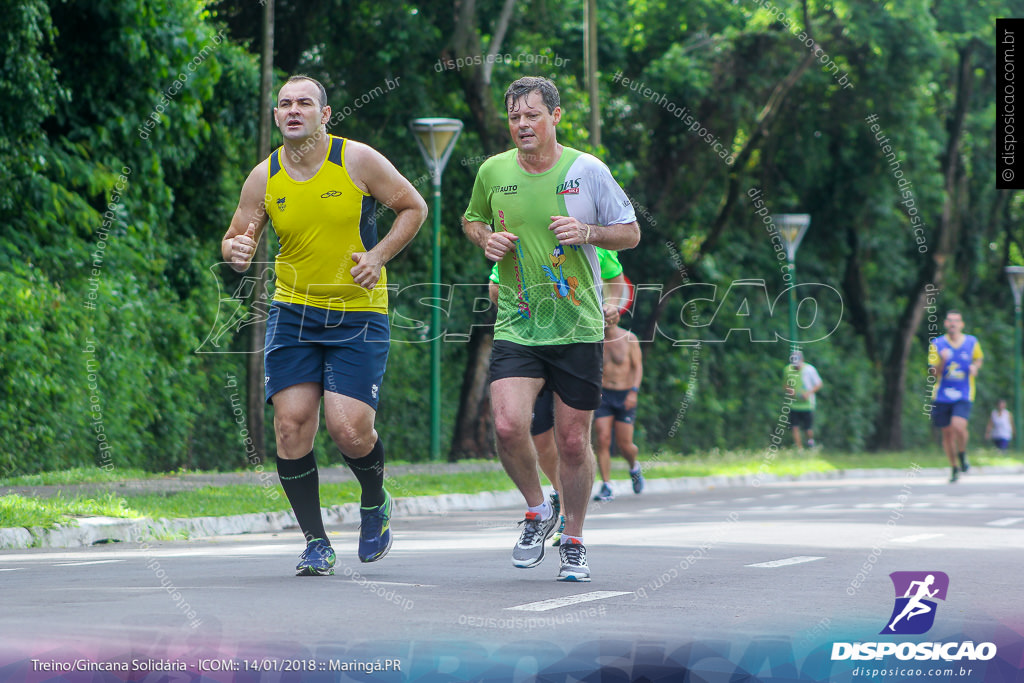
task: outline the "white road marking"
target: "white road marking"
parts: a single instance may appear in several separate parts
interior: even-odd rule
[[[83,561],[79,562],[57,563],[52,566],[76,566],[91,565],[113,563],[123,562],[125,560],[117,559],[110,559],[106,560]]]
[[[416,583],[383,581],[377,580],[370,581],[370,583],[381,585],[403,586],[408,587],[417,587],[432,588],[437,587],[436,585]],[[353,577],[352,581],[357,581]]]
[[[789,558],[766,562],[746,565],[747,567],[772,568],[796,564],[809,562],[822,559],[826,559],[822,556],[798,556]]]
[[[507,608],[509,610],[541,612],[555,609],[566,606],[624,595],[631,594],[631,592],[625,591],[595,591],[576,595],[534,602]]]
[[[19,567],[15,568],[0,568],[0,571],[17,571],[23,569],[22,567]]]
[[[913,535],[891,539],[891,543],[913,543],[924,540],[928,540],[944,536],[945,534],[924,533],[922,534]]]
[[[813,510],[821,510],[832,509],[840,507],[840,504],[823,504],[809,507],[808,509]]]
[[[1024,520],[1024,518],[1014,517],[1010,517],[1008,518],[1004,518],[985,523],[990,526],[1003,527],[1010,526],[1018,523]]]

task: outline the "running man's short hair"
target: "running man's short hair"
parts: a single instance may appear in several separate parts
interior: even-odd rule
[[[328,101],[326,91],[323,85],[316,79],[304,74],[296,74],[289,77],[285,83],[285,85],[290,83],[304,80],[311,82],[317,86],[319,93],[319,100],[320,108],[322,109],[328,106]]]
[[[555,108],[560,107],[560,98],[558,90],[551,80],[541,77],[523,77],[511,83],[506,92],[504,98],[506,109],[510,108],[521,98],[535,91],[540,92],[543,101],[549,112],[553,113]]]

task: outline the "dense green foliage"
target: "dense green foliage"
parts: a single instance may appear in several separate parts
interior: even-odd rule
[[[0,111],[5,170],[0,201],[8,217],[0,241],[0,296],[6,302],[0,313],[0,384],[6,416],[0,435],[0,470],[17,473],[92,463],[153,467],[237,465],[222,461],[231,446],[230,406],[223,376],[242,371],[236,356],[194,354],[216,312],[218,285],[211,255],[235,200],[230,196],[254,154],[251,148],[257,74],[251,55],[225,41],[198,2],[68,2],[20,1],[12,16],[15,42],[6,42]]]
[[[1022,199],[993,189],[994,54],[991,16],[1014,16],[1014,8],[995,1],[961,7],[938,2],[810,1],[806,7],[790,0],[598,3],[602,146],[591,147],[584,70],[581,2],[517,1],[487,88],[498,112],[505,85],[522,74],[541,73],[557,81],[565,110],[558,139],[604,158],[636,205],[644,239],[621,258],[632,281],[647,285],[628,324],[645,339],[646,369],[637,434],[644,452],[766,447],[780,416],[782,367],[788,354],[785,282],[768,232],[747,194],[759,187],[770,213],[809,212],[813,219],[797,260],[801,295],[817,300],[801,309],[807,356],[826,381],[819,403],[818,434],[830,448],[861,449],[874,444],[885,364],[926,259],[942,254],[944,280],[936,307],[959,307],[987,350],[973,423],[977,436],[996,397],[1012,397],[1012,306],[1002,267],[1020,259]],[[237,305],[230,298],[239,277],[220,270],[218,245],[256,152],[260,4],[187,0],[12,0],[0,70],[0,204],[7,218],[0,234],[0,390],[5,411],[0,436],[0,476],[95,463],[156,469],[245,466],[245,455],[231,402],[244,401],[244,362],[241,353],[195,353]],[[333,131],[380,148],[426,195],[430,182],[406,124],[414,116],[453,116],[468,123],[444,175],[443,283],[484,283],[489,265],[458,229],[476,169],[492,148],[471,107],[474,67],[450,68],[459,3],[277,1],[277,73],[308,72],[324,81],[335,113]],[[388,267],[394,285],[395,335],[377,424],[392,454],[411,461],[424,458],[429,410],[426,336],[410,322],[430,317],[413,285],[430,281],[429,219],[422,235]],[[915,334],[905,385],[903,439],[906,446],[927,446],[924,361],[929,333],[927,315]],[[444,346],[444,435],[451,437],[468,345],[451,338]],[[866,117],[875,115],[912,185],[927,250],[921,253],[907,203]],[[829,61],[815,59],[798,77],[759,137],[757,121],[778,86],[807,55],[804,19]],[[446,329],[462,333],[483,319],[462,288],[450,307]],[[480,0],[474,32],[484,46],[490,43],[503,2]],[[933,238],[947,202],[954,239],[948,246]],[[944,163],[952,152],[959,160],[952,197],[943,180]],[[959,145],[948,149],[961,94],[966,108]],[[240,351],[245,339],[232,332],[217,351]],[[322,432],[317,450],[325,461],[339,458]],[[682,283],[655,317],[658,297]],[[673,345],[673,340],[702,340],[700,347]],[[736,283],[763,279],[764,288]]]

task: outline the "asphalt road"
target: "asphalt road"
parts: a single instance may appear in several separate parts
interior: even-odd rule
[[[994,639],[1008,658],[1018,657],[1024,643],[1024,590],[1020,580],[1024,543],[1024,475],[969,474],[956,484],[910,469],[898,477],[733,487],[683,493],[628,495],[589,508],[585,537],[594,581],[578,585],[555,582],[559,558],[554,548],[539,567],[524,571],[511,566],[510,553],[519,531],[520,509],[395,518],[393,551],[381,562],[361,565],[355,557],[357,530],[353,525],[329,529],[339,559],[335,577],[299,578],[291,574],[301,548],[298,532],[160,542],[145,546],[110,545],[67,551],[0,551],[0,680],[47,680],[36,674],[53,660],[83,658],[88,662],[130,659],[186,665],[192,680],[347,680],[343,662],[376,661],[401,671],[377,671],[374,680],[458,680],[522,678],[551,667],[577,672],[603,668],[624,675],[600,680],[634,680],[641,665],[668,674],[689,668],[692,680],[727,680],[740,669],[778,681],[804,674],[810,680],[859,680],[845,668],[816,673],[835,641],[880,641],[895,598],[891,571],[940,571],[949,575],[949,590],[925,639]],[[990,662],[949,680],[1013,680]]]

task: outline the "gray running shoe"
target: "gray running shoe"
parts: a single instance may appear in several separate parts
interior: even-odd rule
[[[567,582],[591,582],[591,576],[587,562],[585,545],[575,540],[570,539],[563,542],[559,548],[561,563],[560,572],[556,580]]]
[[[546,520],[541,520],[539,513],[527,512],[523,522],[524,528],[518,541],[513,550],[513,565],[519,568],[530,568],[535,566],[543,560],[546,541],[553,533],[561,515],[553,514]]]

